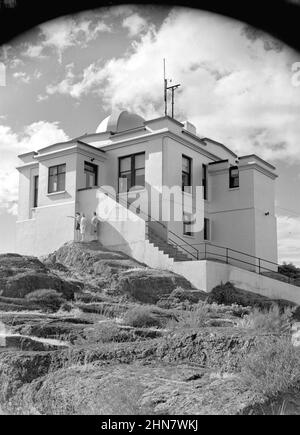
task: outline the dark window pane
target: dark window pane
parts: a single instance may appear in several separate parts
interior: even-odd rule
[[[204,239],[205,241],[209,241],[210,239],[210,221],[209,219],[205,219],[204,222]]]
[[[65,164],[63,165],[59,165],[58,168],[58,172],[59,174],[67,172],[66,171],[66,166]]]
[[[137,155],[135,158],[135,169],[144,169],[145,167],[145,154],[140,154],[142,155]]]
[[[203,165],[203,181],[202,179],[203,190],[204,200],[207,200],[208,198],[208,189],[207,172],[207,165]]]
[[[58,191],[64,191],[65,189],[65,174],[60,174],[58,177]]]
[[[86,186],[87,188],[96,186],[98,182],[98,166],[87,162],[85,162],[84,167],[84,171],[86,178]]]
[[[126,193],[130,190],[132,186],[131,177],[131,173],[124,173],[126,174],[121,174],[119,182],[119,189],[120,193]]]
[[[131,157],[126,157],[128,158],[122,158],[120,161],[120,172],[124,172],[131,171],[131,161],[132,161]]]
[[[185,187],[190,187],[190,178],[189,174],[183,173],[182,176],[182,183],[183,191]]]
[[[49,182],[48,191],[49,193],[53,193],[63,191],[65,190],[66,169],[66,164],[62,164],[64,165],[58,165],[54,167],[49,168]]]
[[[190,160],[187,158],[183,157],[183,166],[182,170],[187,173],[191,172],[190,171]]]
[[[237,168],[230,168],[229,172],[230,178],[229,185],[230,183],[230,188],[239,188],[239,169]]]
[[[143,154],[139,154],[126,157],[120,159],[119,168],[120,166],[119,177],[120,180],[119,185],[119,189],[120,193],[128,192],[131,189],[135,187],[145,187],[145,153]],[[127,186],[125,185],[127,181]]]
[[[139,169],[136,171],[135,180],[135,185],[139,187],[145,187],[145,169]]]
[[[34,194],[33,207],[36,208],[38,207],[38,190],[39,176],[35,176],[34,179]]]
[[[56,165],[55,167],[51,167],[49,170],[50,176],[57,175],[58,171],[58,167]]]

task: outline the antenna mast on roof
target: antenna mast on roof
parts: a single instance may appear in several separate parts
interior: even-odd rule
[[[168,86],[168,80],[166,77],[166,59],[164,59],[164,92],[165,112],[165,116],[168,116],[168,91],[171,91],[172,93],[172,117],[174,120],[175,110],[175,90],[176,90],[182,85],[180,84],[175,85],[171,86]]]

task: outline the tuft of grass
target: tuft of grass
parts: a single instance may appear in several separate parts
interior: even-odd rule
[[[300,381],[300,354],[298,350],[294,348],[290,340],[286,337],[269,337],[260,341],[258,345],[249,352],[244,358],[242,362],[240,378],[243,385],[247,388],[260,396],[269,397],[273,397],[280,393],[288,392],[291,388],[297,385]]]
[[[55,290],[49,289],[40,289],[42,290],[37,290],[26,295],[26,300],[31,302],[41,307],[43,310],[52,312],[54,311],[58,311],[62,306],[66,304],[66,300],[62,296],[62,295]]]
[[[291,331],[294,309],[290,308],[285,308],[282,312],[277,305],[275,305],[268,310],[261,311],[257,308],[253,309],[253,310],[249,315],[245,315],[238,323],[239,327],[273,333],[287,333]]]
[[[123,318],[123,323],[125,325],[137,328],[147,328],[151,327],[162,328],[166,325],[165,312],[157,307],[145,306],[138,306],[128,311],[127,311]]]
[[[201,302],[191,307],[190,310],[183,311],[177,322],[171,321],[168,325],[169,329],[180,329],[182,330],[187,329],[191,329],[196,330],[200,328],[205,327],[208,323],[208,322],[214,314],[214,308],[205,302]]]

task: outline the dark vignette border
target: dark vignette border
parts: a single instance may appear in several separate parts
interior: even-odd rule
[[[125,4],[145,4],[175,6],[183,6],[201,9],[213,12],[230,17],[249,24],[259,29],[263,30],[276,37],[300,52],[300,39],[299,35],[300,19],[300,0],[198,0],[194,1],[190,0],[185,1],[179,0],[165,0],[161,1],[157,0],[142,1],[102,0],[0,0],[0,45],[8,42],[12,39],[20,34],[41,23],[60,16],[101,7],[107,7]]]

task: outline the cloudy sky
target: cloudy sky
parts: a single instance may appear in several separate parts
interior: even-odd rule
[[[181,83],[182,87],[177,96],[177,118],[181,121],[188,119],[196,125],[199,133],[223,142],[239,154],[255,153],[275,164],[280,175],[277,185],[277,207],[280,261],[291,261],[300,266],[300,87],[294,85],[292,65],[300,61],[300,55],[269,36],[242,23],[204,12],[188,9],[126,6],[66,17],[42,25],[0,49],[0,61],[5,65],[6,85],[0,87],[0,252],[14,251],[17,187],[17,155],[52,143],[95,131],[100,121],[108,115],[113,107],[125,108],[136,112],[147,118],[163,115],[162,80],[163,57],[167,58],[168,76]]]

